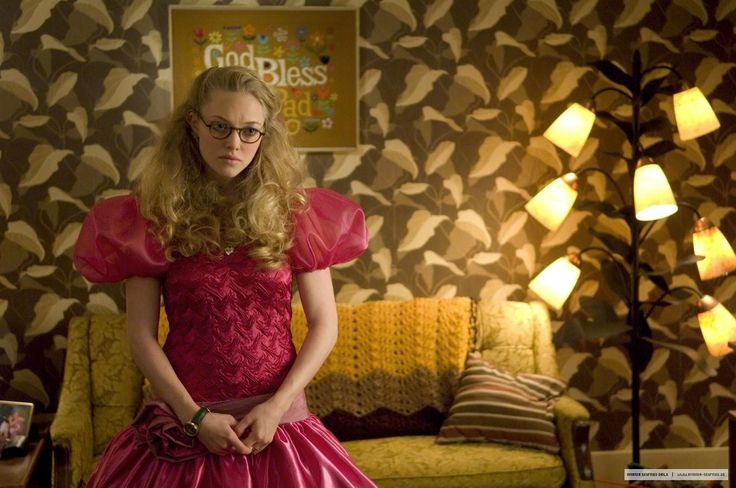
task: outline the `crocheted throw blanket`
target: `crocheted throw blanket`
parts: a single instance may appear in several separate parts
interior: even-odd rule
[[[371,437],[369,432],[356,433],[355,429],[364,429],[366,425],[356,425],[356,418],[372,418],[375,423],[382,423],[381,434],[386,435],[387,423],[397,423],[397,415],[406,419],[416,415],[440,423],[450,407],[458,378],[463,369],[470,342],[472,302],[469,298],[440,299],[436,298],[420,298],[406,301],[375,301],[356,305],[338,304],[339,335],[336,346],[306,390],[310,410],[322,418],[337,415],[343,424],[347,421],[348,425],[328,425],[341,439]],[[292,331],[297,349],[302,345],[307,328],[303,310],[296,305],[293,312]],[[401,425],[395,425],[398,434],[406,433]],[[415,425],[412,433],[420,433],[423,428]]]

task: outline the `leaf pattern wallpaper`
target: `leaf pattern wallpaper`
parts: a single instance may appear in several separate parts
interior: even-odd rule
[[[541,268],[568,250],[597,244],[592,229],[620,235],[624,225],[589,209],[576,209],[557,232],[549,233],[523,210],[524,203],[548,181],[568,171],[596,165],[622,178],[624,165],[609,153],[620,152],[626,140],[616,129],[599,120],[582,155],[572,160],[541,137],[546,128],[571,101],[582,103],[607,82],[588,63],[606,58],[628,69],[635,49],[640,50],[644,64],[670,63],[707,95],[722,122],[721,130],[686,144],[660,161],[676,194],[718,224],[732,244],[736,235],[736,0],[427,0],[286,2],[286,6],[351,6],[359,9],[359,147],[355,152],[305,155],[313,184],[332,188],[358,201],[366,211],[370,237],[369,251],[352,264],[333,269],[337,299],[346,302],[431,296],[529,300],[528,282]],[[151,0],[4,0],[0,5],[0,371],[0,398],[34,401],[41,411],[54,411],[63,368],[67,323],[72,316],[88,312],[120,312],[124,305],[121,285],[90,285],[72,268],[71,253],[84,215],[98,199],[126,192],[148,158],[162,123],[170,112],[171,73],[168,40],[168,6],[180,2]],[[643,448],[726,445],[726,412],[736,407],[736,356],[708,357],[697,323],[693,299],[661,309],[650,317],[655,338],[689,346],[718,373],[708,378],[689,356],[658,347],[642,376],[641,417]],[[558,331],[558,362],[572,392],[592,413],[594,450],[622,449],[630,446],[630,370],[624,336],[587,341]],[[655,226],[644,247],[644,260],[656,268],[669,268],[692,251],[692,215],[683,210]],[[580,282],[564,310],[552,315],[556,328],[579,311],[586,297],[603,298],[621,315],[625,310],[603,280],[599,262],[585,262]],[[736,312],[736,281],[733,276],[701,284],[693,264],[665,277],[674,285],[692,285],[715,297]],[[605,179],[594,174],[581,183],[581,194],[592,201],[616,198]],[[181,4],[259,6],[258,1],[209,1]],[[670,99],[653,105],[673,119]],[[643,285],[642,298],[656,296],[654,286]]]

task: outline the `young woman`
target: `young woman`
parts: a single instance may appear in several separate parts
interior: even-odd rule
[[[134,195],[101,200],[86,217],[75,251],[75,267],[91,282],[125,281],[129,345],[132,357],[152,386],[157,399],[144,405],[134,421],[109,443],[87,486],[186,487],[352,487],[375,486],[353,463],[335,437],[308,411],[303,391],[331,351],[337,337],[337,318],[329,266],[358,257],[368,246],[363,211],[351,201],[327,189],[301,189],[303,172],[299,158],[289,144],[280,112],[281,100],[253,71],[237,67],[207,69],[195,79],[186,101],[176,110],[153,159],[143,173]],[[296,282],[310,328],[297,356],[290,334],[292,276]],[[171,328],[163,349],[156,340],[161,295]]]

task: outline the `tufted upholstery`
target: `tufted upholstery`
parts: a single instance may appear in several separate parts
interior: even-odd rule
[[[555,350],[551,340],[551,326],[546,308],[539,302],[526,303],[520,302],[501,302],[479,301],[477,307],[475,350],[479,351],[483,359],[495,366],[506,370],[514,374],[521,373],[538,373],[553,376],[559,376]]]
[[[133,418],[141,400],[141,387],[143,376],[129,357],[125,315],[116,316],[94,316],[89,319],[90,366],[93,437],[93,450],[95,454],[101,453],[109,440],[115,434]]]

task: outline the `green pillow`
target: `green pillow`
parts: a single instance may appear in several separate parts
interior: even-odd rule
[[[453,403],[436,439],[437,443],[480,442],[489,441],[535,448],[554,453],[559,453],[559,447],[553,413],[554,402],[561,396],[567,386],[563,379],[539,374],[525,373],[514,375],[502,369],[494,367],[475,354],[470,354],[467,359],[465,371],[461,375],[460,384]]]

